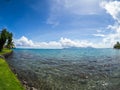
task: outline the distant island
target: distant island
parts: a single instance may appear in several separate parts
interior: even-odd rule
[[[120,49],[120,43],[118,41],[114,46],[113,48],[116,49]]]

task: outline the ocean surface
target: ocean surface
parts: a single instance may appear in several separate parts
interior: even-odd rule
[[[13,53],[7,60],[9,64],[12,68],[14,68],[20,79],[27,81],[29,86],[34,87],[39,90],[120,90],[120,50],[110,49],[102,49],[86,48],[80,49],[14,49]]]

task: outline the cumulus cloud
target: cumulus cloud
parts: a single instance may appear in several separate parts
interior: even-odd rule
[[[106,13],[110,14],[113,18],[115,20],[115,24],[113,25],[108,25],[106,29],[111,30],[111,33],[110,33],[104,36],[106,37],[103,38],[103,42],[105,43],[109,43],[109,47],[111,47],[117,42],[115,41],[120,41],[120,1],[104,1],[101,3],[102,9],[103,7],[106,11]]]
[[[33,42],[33,41],[28,39],[27,37],[23,36],[19,39],[16,39],[14,40],[15,44],[16,47],[29,48],[61,48],[61,44],[60,43],[55,41],[47,42]]]
[[[101,4],[101,5],[107,12],[108,13],[116,20],[118,20],[116,21],[120,23],[120,1],[112,1],[106,2],[108,1],[103,1]]]
[[[61,38],[59,42],[61,43],[62,47],[93,47],[93,44],[85,40],[83,41],[84,40],[79,41],[81,40],[73,40],[66,38]]]
[[[15,45],[18,46],[31,47],[35,44],[31,41],[33,40],[29,40],[24,36],[23,36],[19,39],[15,40]]]
[[[120,41],[120,26],[115,25],[115,26],[110,27],[113,28],[111,29],[115,31],[107,35],[103,38],[103,42],[111,44],[112,47],[117,41]]]
[[[73,47],[92,47],[99,48],[97,47],[102,48],[103,46],[101,44],[97,45],[88,41],[84,40],[73,40],[66,38],[59,38],[61,39],[57,41],[43,42],[33,42],[33,41],[28,39],[27,37],[23,36],[19,39],[14,40],[15,42],[16,47],[29,48],[43,48],[52,49],[50,48],[54,49],[59,48],[59,49]]]

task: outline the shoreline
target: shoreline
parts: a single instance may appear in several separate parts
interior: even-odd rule
[[[10,64],[9,66],[12,71],[17,77],[17,78],[25,89],[26,90],[39,90],[37,89],[31,85],[29,85],[29,83],[24,79],[16,72],[15,68],[13,68]]]
[[[17,76],[18,75],[14,72],[13,71],[12,67],[10,67],[10,66],[6,59],[7,58],[11,55],[12,55],[13,51],[12,49],[10,52],[5,52],[7,53],[0,54],[0,59],[3,60],[4,60],[4,61],[7,66],[6,67],[8,66],[8,68],[10,72],[8,73],[12,73],[14,77],[18,82],[15,82],[20,85],[21,89],[19,90],[26,90],[26,89],[22,83]],[[5,86],[5,88],[6,88],[6,87]]]
[[[13,74],[16,76],[20,83],[23,87],[24,88],[26,89],[24,90],[38,90],[36,88],[28,84],[28,82],[26,80],[22,79],[23,78],[19,75],[18,74],[15,69],[15,68],[10,65],[10,64],[6,61],[10,59],[6,59],[10,57],[9,56],[13,54],[13,49],[11,52],[0,55],[0,58],[4,59],[8,65]]]

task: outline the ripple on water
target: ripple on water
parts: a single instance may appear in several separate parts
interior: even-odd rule
[[[39,90],[120,90],[120,53],[118,50],[108,49],[88,49],[68,50],[21,50],[23,49],[19,50],[16,49],[11,57],[8,58],[8,61],[12,67],[14,67],[19,77],[23,80],[27,81],[30,86],[35,87]]]

